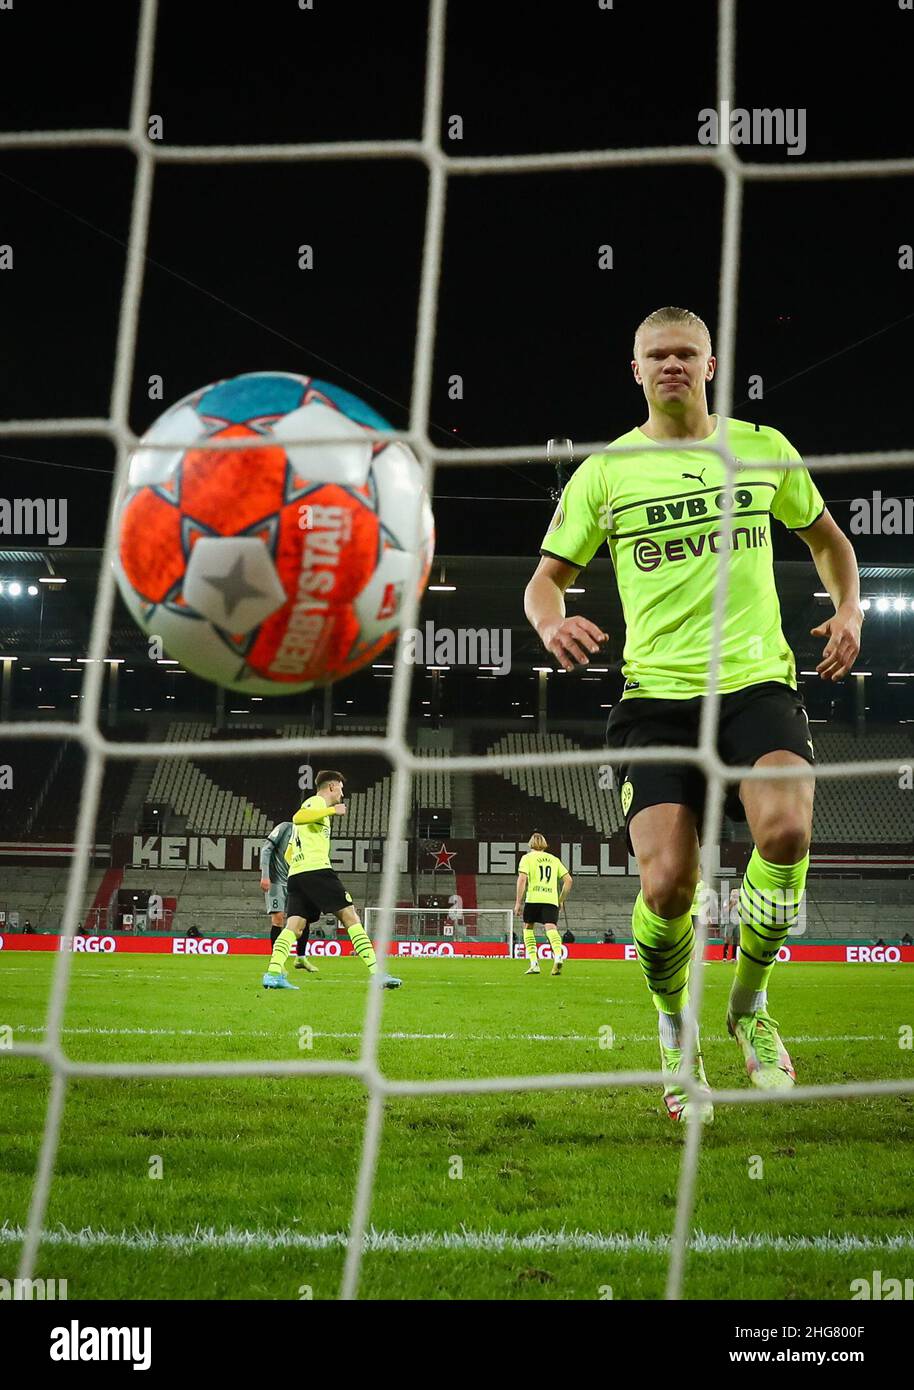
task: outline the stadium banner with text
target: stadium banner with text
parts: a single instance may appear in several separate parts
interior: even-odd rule
[[[196,870],[243,872],[257,869],[263,837],[240,835],[146,835],[116,834],[110,845],[110,863],[116,868]],[[448,880],[454,874],[515,876],[520,858],[528,849],[526,840],[451,840],[397,841],[396,850],[400,872],[442,872]],[[810,872],[814,877],[841,876],[876,878],[914,875],[914,843],[900,842],[859,846],[817,842],[811,853]],[[638,876],[636,860],[629,855],[621,830],[609,839],[584,836],[579,840],[556,842],[555,851],[575,876],[614,877]],[[393,842],[383,839],[334,837],[331,842],[331,865],[338,873],[368,873],[381,868]],[[73,845],[0,842],[0,861],[11,863],[59,862],[72,857]],[[715,848],[715,877],[732,876],[744,872],[752,846],[748,843],[724,842]],[[96,846],[96,856],[107,863],[109,845]]]
[[[84,954],[152,953],[188,956],[270,955],[270,944],[267,938],[200,938],[148,935],[98,934],[73,937],[72,951]],[[791,944],[779,952],[778,961],[878,964],[914,963],[914,946],[845,944]],[[398,957],[421,958],[504,958],[508,953],[507,944],[499,942],[450,942],[401,940],[390,943],[389,954]],[[636,961],[635,947],[627,943],[597,944],[575,943],[567,947],[569,959],[621,960]],[[0,951],[55,951],[61,948],[63,938],[59,935],[0,933]],[[343,957],[354,954],[348,940],[318,940],[308,942],[306,954],[317,957]],[[705,960],[716,961],[722,958],[722,944],[712,942],[706,947]],[[537,948],[541,959],[551,959],[551,947],[543,945]],[[518,959],[524,958],[524,946],[517,942],[513,954]]]

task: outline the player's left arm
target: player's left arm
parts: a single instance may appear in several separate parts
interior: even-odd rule
[[[562,906],[570,893],[573,885],[573,878],[570,872],[566,870],[561,877],[561,892],[559,900],[559,906]]]
[[[852,545],[826,508],[810,526],[796,531],[810,549],[816,569],[835,606],[835,615],[811,630],[811,635],[827,639],[822,658],[816,669],[823,680],[839,680],[850,672],[860,651],[863,611],[860,602],[859,570]]]
[[[526,891],[527,883],[527,874],[524,872],[520,872],[517,877],[516,896],[514,911],[515,915],[519,915],[521,911]]]

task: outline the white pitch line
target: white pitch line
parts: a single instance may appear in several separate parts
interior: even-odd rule
[[[516,1251],[589,1251],[603,1253],[668,1253],[671,1237],[663,1235],[611,1233],[561,1229],[557,1232],[539,1231],[524,1235],[499,1230],[403,1233],[369,1227],[362,1246],[366,1253],[407,1253],[449,1251],[492,1253]],[[190,1232],[129,1231],[111,1232],[87,1227],[75,1231],[61,1225],[42,1233],[42,1244],[85,1249],[118,1249],[190,1253],[208,1249],[223,1250],[295,1249],[313,1251],[346,1249],[349,1237],[345,1231],[308,1234],[286,1228],[274,1231],[229,1227],[221,1231],[201,1226]],[[862,1237],[850,1235],[791,1236],[718,1234],[695,1230],[688,1244],[694,1253],[802,1252],[835,1253],[914,1251],[914,1230],[891,1236]],[[4,1222],[0,1227],[0,1243],[18,1242],[24,1238],[24,1228]]]
[[[525,1035],[470,1034],[441,1032],[427,1033],[393,1031],[381,1034],[382,1041],[418,1041],[495,1042],[600,1043],[598,1034],[551,1035],[538,1033]],[[275,1038],[283,1035],[274,1031],[234,1029],[217,1030],[81,1027],[66,1027],[61,1030],[64,1034],[81,1036],[226,1038],[231,1037]],[[789,1036],[791,1044],[800,1045],[842,1042],[885,1041],[886,1035],[843,1035]],[[357,1031],[330,1031],[312,1030],[311,1037],[338,1040],[358,1040],[363,1035]],[[614,1042],[644,1044],[657,1042],[657,1034],[626,1035],[616,1032]],[[11,1025],[13,1037],[18,1033],[43,1035],[45,1026]],[[726,1034],[703,1034],[704,1042],[728,1042]],[[297,1026],[291,1036],[298,1037]]]

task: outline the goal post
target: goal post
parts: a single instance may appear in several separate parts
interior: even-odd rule
[[[391,939],[437,942],[502,942],[506,944],[508,956],[512,956],[514,947],[514,914],[510,908],[435,908],[395,907],[393,911],[394,923]],[[376,934],[381,924],[381,908],[369,905],[365,910],[365,927],[370,937]]]

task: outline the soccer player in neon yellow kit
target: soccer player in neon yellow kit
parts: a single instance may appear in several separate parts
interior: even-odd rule
[[[540,975],[540,969],[537,959],[535,925],[542,924],[553,951],[552,976],[560,975],[566,953],[557,929],[558,912],[571,890],[573,878],[561,860],[548,852],[548,842],[540,832],[534,832],[528,841],[529,852],[522,857],[518,871],[514,911],[515,917],[523,911],[525,954],[529,963],[525,975]]]
[[[315,796],[307,799],[292,818],[293,836],[286,852],[288,864],[287,921],[274,943],[270,962],[262,980],[265,989],[298,989],[285,976],[285,965],[292,948],[308,923],[317,920],[325,913],[333,913],[347,930],[355,952],[384,988],[398,988],[403,981],[385,973],[379,975],[374,949],[360,921],[350,895],[332,868],[330,861],[330,821],[333,816],[345,814],[342,773],[329,770],[317,772]]]
[[[624,749],[663,744],[696,747],[701,709],[708,686],[717,552],[726,542],[721,529],[725,472],[721,458],[693,447],[720,439],[720,421],[708,414],[706,388],[716,369],[709,331],[698,315],[669,307],[648,315],[636,330],[632,371],[647,400],[648,419],[581,464],[565,488],[525,595],[525,612],[547,649],[566,671],[587,664],[607,635],[585,617],[566,617],[563,593],[605,542],[612,558],[625,617],[624,690],[607,723],[607,743],[620,751],[621,801],[630,846],[638,861],[641,887],[633,912],[633,940],[658,1013],[662,1068],[679,1072],[694,932],[689,912],[698,873],[705,782],[700,770],[686,764],[625,764]],[[722,633],[718,749],[724,763],[757,767],[814,766],[814,752],[802,699],[796,689],[796,662],[782,632],[770,537],[772,516],[802,537],[836,612],[811,633],[827,640],[817,670],[823,681],[839,680],[850,671],[859,652],[862,621],[857,564],[851,544],[831,517],[807,469],[778,466],[801,456],[777,429],[729,419],[728,446],[743,465],[735,477],[729,581]],[[796,1073],[768,1008],[768,983],[778,952],[797,919],[809,861],[814,788],[812,775],[794,781],[744,780],[727,797],[727,814],[748,821],[754,845],[740,893],[740,951],[728,1004],[727,1027],[740,1046],[752,1085],[769,1090],[792,1088]],[[686,1118],[691,1104],[683,1088],[672,1083],[663,1094],[671,1118]],[[615,454],[614,447],[683,441],[668,452]],[[701,1099],[697,1114],[704,1123],[714,1118],[711,1104]],[[694,1077],[707,1085],[700,1051]]]

